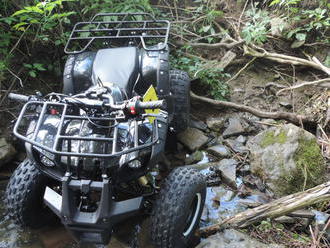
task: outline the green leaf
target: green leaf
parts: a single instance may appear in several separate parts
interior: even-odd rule
[[[30,72],[29,70],[29,75],[34,78],[37,76],[36,72],[32,70]]]
[[[57,46],[62,44],[62,41],[60,40],[56,40],[55,43],[56,47]]]
[[[21,14],[29,12],[30,11],[25,10],[27,9],[24,9],[17,11],[11,15],[14,16],[21,15]]]
[[[23,66],[27,68],[32,69],[34,67],[30,64],[28,64],[24,63]]]
[[[269,4],[270,8],[272,6],[280,3],[280,0],[274,0]]]
[[[295,36],[298,41],[305,41],[306,39],[307,34],[305,33],[296,33]]]
[[[20,27],[21,29],[23,25],[24,26],[28,24],[27,22],[21,22],[13,26],[14,29],[19,30],[20,30]]]
[[[37,63],[33,63],[33,68],[40,71],[46,71],[46,70],[43,66],[43,64]]]

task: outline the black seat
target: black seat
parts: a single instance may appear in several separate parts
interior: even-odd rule
[[[92,75],[92,79],[94,85],[100,82],[105,86],[108,87],[115,85],[124,91],[125,91],[128,97],[131,97],[134,85],[138,79],[139,68],[138,64],[139,62],[138,49],[135,47],[122,47],[120,48],[114,48],[104,49],[97,51],[93,64]]]

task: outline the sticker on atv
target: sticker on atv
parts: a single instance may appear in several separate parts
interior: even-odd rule
[[[153,101],[157,101],[158,99],[158,97],[155,89],[152,84],[146,92],[143,97],[143,102]],[[148,114],[158,114],[160,113],[160,109],[147,109],[144,111]],[[154,122],[155,118],[156,117],[148,117],[149,122],[152,123]]]

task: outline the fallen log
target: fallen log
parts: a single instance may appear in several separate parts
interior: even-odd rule
[[[273,219],[277,217],[286,215],[291,213],[296,210],[321,202],[330,200],[330,181],[323,184],[317,186],[308,190],[289,195],[278,199],[271,202],[252,209],[247,210],[236,215],[232,217],[226,219],[222,222],[203,228],[198,231],[201,236],[208,236],[213,234],[220,230],[231,227],[232,228],[243,228],[268,218]]]
[[[305,116],[287,112],[270,112],[262,111],[252,107],[235,103],[227,101],[223,101],[211,99],[206,97],[200,96],[197,95],[192,92],[190,92],[191,98],[192,101],[206,103],[216,108],[229,108],[237,110],[243,112],[247,112],[259,117],[264,118],[266,118],[278,120],[285,120],[292,123],[300,126],[302,124],[315,125],[314,121]]]

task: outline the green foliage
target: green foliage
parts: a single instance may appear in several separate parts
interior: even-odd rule
[[[329,42],[329,36],[327,40],[326,33],[329,29],[330,25],[329,9],[323,8],[317,8],[313,10],[302,10],[301,13],[293,18],[294,22],[306,23],[293,29],[287,33],[287,38],[291,38],[294,37],[298,40],[305,41],[308,37],[312,39],[316,37],[320,39],[325,39],[326,42]]]
[[[27,70],[28,68],[28,73],[31,77],[35,78],[37,75],[38,70],[39,72],[42,71],[46,71],[46,69],[43,64],[37,63],[30,64],[24,63],[23,65]]]
[[[69,33],[63,31],[63,23],[67,24],[71,24],[69,17],[77,13],[73,11],[62,11],[61,9],[63,6],[63,2],[68,2],[71,0],[49,0],[51,1],[40,2],[33,6],[27,6],[20,10],[19,10],[12,14],[10,24],[14,29],[19,31],[28,32],[27,36],[28,35],[34,36],[33,41],[52,42],[56,45],[65,44],[66,39]]]
[[[330,5],[327,0],[320,0],[317,8],[309,9],[302,8],[301,5],[302,0],[274,0],[269,4],[272,6],[284,7],[287,13],[287,18],[293,28],[287,32],[286,37],[289,39],[294,39],[295,41],[293,48],[298,47],[304,44],[308,40],[312,42],[315,41],[323,41],[330,44],[329,34],[330,20],[329,11],[330,13]]]
[[[223,69],[221,68],[216,68],[214,64],[214,67],[207,64],[203,66],[202,65],[201,69],[196,72],[196,77],[197,77],[204,83],[210,87],[210,93],[215,99],[220,100],[224,100],[228,99],[229,95],[229,87],[225,82],[224,80],[229,78],[231,76],[227,73],[224,73]]]
[[[222,68],[217,68],[214,63],[207,63],[203,61],[197,57],[188,58],[180,49],[171,58],[171,64],[172,68],[176,68],[188,72],[191,78],[198,78],[202,84],[206,86],[209,90],[211,96],[218,100],[228,100],[229,96],[229,86],[225,82],[230,76],[230,74],[224,72]]]
[[[8,0],[2,0],[3,6],[0,11],[0,81],[4,78],[8,68],[12,68],[11,64],[15,63],[23,66],[30,77],[36,77],[42,71],[47,70],[53,73],[60,74],[63,68],[64,60],[63,48],[70,34],[73,25],[76,21],[89,20],[94,14],[102,12],[147,12],[152,13],[153,9],[148,0],[66,0],[24,1],[25,5],[20,8],[12,1]],[[38,57],[38,61],[47,66],[40,67],[41,64],[30,64],[30,62],[36,54],[40,55],[45,52],[47,54],[41,61]],[[18,50],[20,54],[16,54]]]
[[[95,1],[87,0],[82,0],[81,6],[86,6],[80,12],[84,15],[88,14],[89,15],[93,15],[97,13],[106,12],[120,13],[127,12],[144,12],[153,13],[154,11],[149,2],[149,0],[124,0],[126,1],[118,0],[93,0]]]
[[[216,33],[216,29],[215,24],[216,18],[223,16],[224,13],[222,11],[216,10],[208,5],[209,4],[201,4],[196,10],[197,13],[202,17],[200,21],[196,22],[193,28],[196,33],[202,36],[206,36],[213,35]],[[210,44],[214,41],[214,37],[208,37],[207,40]]]
[[[260,44],[264,43],[267,39],[267,34],[269,33],[270,27],[270,22],[271,20],[267,11],[263,10],[257,9],[253,7],[247,11],[245,15],[249,18],[249,20],[245,25],[242,31],[242,36],[247,43],[251,43]]]
[[[172,29],[177,33],[179,33],[186,37],[190,37],[191,35],[192,40],[190,41],[194,42],[194,40],[204,42],[210,43],[214,43],[219,41],[219,37],[221,37],[221,33],[225,34],[226,30],[219,25],[218,26],[218,21],[224,16],[224,12],[218,9],[214,6],[215,2],[208,0],[198,0],[193,2],[197,5],[188,9],[182,10],[187,17],[193,21],[189,22],[180,22],[172,26]]]

